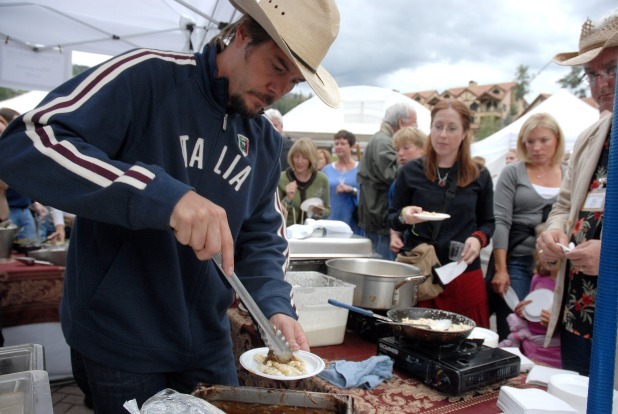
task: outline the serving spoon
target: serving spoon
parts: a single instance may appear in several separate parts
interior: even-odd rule
[[[373,312],[369,310],[351,305],[332,299],[328,299],[328,303],[334,306],[340,307],[367,316],[375,318],[380,322],[396,325],[417,327],[437,331],[445,331],[449,329],[452,324],[452,321],[448,319],[432,320],[432,325],[412,323],[405,323],[394,320],[388,317]]]

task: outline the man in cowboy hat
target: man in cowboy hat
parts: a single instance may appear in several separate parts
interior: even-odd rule
[[[557,201],[554,205],[547,221],[545,230],[536,242],[542,261],[560,266],[551,315],[541,322],[548,324],[546,346],[557,329],[561,332],[562,368],[578,371],[582,375],[589,375],[593,333],[595,302],[599,269],[601,242],[600,238],[602,225],[607,177],[610,133],[612,117],[607,115],[613,113],[616,83],[616,67],[618,60],[618,9],[596,23],[588,19],[582,26],[578,52],[557,54],[554,59],[558,64],[571,66],[580,65],[584,67],[584,77],[590,85],[591,95],[599,105],[602,118],[579,135],[575,144]],[[572,241],[576,247],[565,254],[557,243],[567,246]]]
[[[340,100],[336,83],[320,64],[339,31],[339,12],[333,0],[230,0],[245,15],[209,43],[199,54],[139,49],[126,52],[78,76],[53,90],[37,108],[14,121],[2,136],[0,175],[10,186],[44,203],[76,215],[68,256],[61,310],[62,329],[72,352],[73,373],[78,384],[92,399],[96,413],[120,412],[125,401],[135,398],[139,404],[166,387],[188,394],[197,383],[238,384],[227,310],[235,299],[233,290],[210,258],[221,253],[226,276],[235,271],[270,323],[280,329],[294,350],[309,348],[291,299],[291,286],[283,279],[289,255],[285,227],[277,195],[281,139],[261,111],[305,80],[326,105],[336,106]]]

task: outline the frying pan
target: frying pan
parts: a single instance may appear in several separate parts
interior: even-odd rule
[[[476,323],[471,319],[463,315],[443,310],[412,307],[393,309],[387,311],[387,317],[399,323],[392,325],[394,331],[403,335],[407,340],[415,342],[417,341],[431,344],[440,345],[458,343],[467,338],[476,326]],[[438,331],[416,326],[408,325],[402,322],[405,318],[412,319],[418,319],[425,318],[437,320],[446,319],[450,319],[454,325],[459,324],[467,325],[465,330],[458,330]]]

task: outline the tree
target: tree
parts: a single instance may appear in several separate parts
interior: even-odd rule
[[[514,97],[516,102],[522,99],[529,93],[530,89],[529,89],[531,77],[528,72],[529,71],[529,67],[525,65],[519,65],[516,69],[516,75],[515,80],[516,84],[514,88]]]
[[[480,120],[478,129],[475,134],[476,141],[479,141],[491,135],[496,132],[502,128],[502,123],[500,119],[496,117],[490,116],[483,116]]]
[[[587,95],[587,88],[585,82],[582,78],[583,74],[583,68],[579,66],[572,66],[570,72],[562,78],[557,81],[557,83],[574,94],[576,96],[580,98],[585,98]]]
[[[269,107],[279,110],[283,116],[284,115],[299,104],[312,97],[312,93],[305,95],[301,92],[289,93],[276,102]]]

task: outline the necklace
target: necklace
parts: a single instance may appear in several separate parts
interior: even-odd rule
[[[446,181],[448,177],[450,171],[446,173],[444,177],[441,176],[440,173],[439,167],[437,167],[438,183],[438,184],[440,187],[444,187],[446,185]]]

